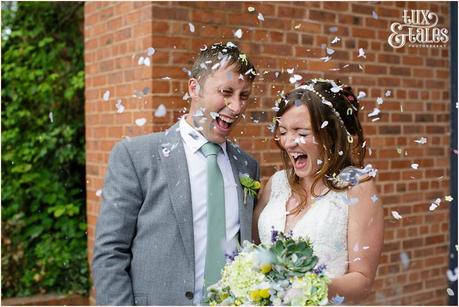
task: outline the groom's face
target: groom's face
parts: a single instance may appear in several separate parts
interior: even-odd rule
[[[234,71],[234,66],[230,66],[221,68],[211,74],[203,81],[199,82],[193,78],[189,80],[188,89],[192,100],[191,102],[190,113],[187,118],[188,123],[189,123],[200,131],[208,141],[220,144],[224,142],[245,111],[251,94],[252,83],[238,73]]]

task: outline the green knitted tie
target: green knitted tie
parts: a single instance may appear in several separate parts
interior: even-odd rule
[[[207,242],[206,257],[204,277],[204,292],[208,286],[217,282],[221,276],[221,271],[226,262],[224,248],[224,243],[226,239],[225,206],[224,191],[224,183],[222,174],[217,162],[217,155],[221,147],[216,144],[208,142],[200,148],[207,160],[207,185],[208,189],[207,198]]]

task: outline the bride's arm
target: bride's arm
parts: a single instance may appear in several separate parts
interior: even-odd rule
[[[376,198],[376,188],[373,180],[369,180],[353,187],[349,190],[348,195],[350,199],[357,198],[359,202],[349,206],[348,239],[348,256],[349,262],[348,273],[340,277],[334,278],[329,286],[329,298],[339,295],[344,297],[344,304],[361,300],[369,295],[377,270],[383,245],[384,223],[383,209],[380,200]]]
[[[259,244],[260,242],[258,230],[258,220],[260,215],[262,211],[268,203],[271,192],[271,177],[268,181],[266,185],[261,191],[258,198],[256,207],[255,208],[253,213],[252,230],[252,235],[254,243]]]

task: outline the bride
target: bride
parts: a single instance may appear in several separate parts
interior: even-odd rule
[[[363,162],[366,150],[362,129],[358,118],[359,104],[351,88],[331,80],[313,79],[289,93],[276,102],[276,142],[280,148],[285,169],[277,172],[270,178],[265,188],[260,195],[254,214],[253,232],[255,241],[269,244],[273,230],[293,233],[293,237],[310,237],[320,264],[326,264],[326,274],[332,279],[329,288],[329,299],[338,296],[344,297],[345,303],[360,301],[369,294],[374,280],[383,244],[383,209],[377,195],[373,178],[376,172],[370,165],[363,169]]]

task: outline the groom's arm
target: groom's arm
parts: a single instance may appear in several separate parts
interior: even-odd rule
[[[97,224],[93,263],[93,274],[96,292],[96,305],[134,305],[134,299],[131,279],[129,272],[132,257],[131,250],[132,241],[136,230],[137,218],[142,202],[143,197],[138,178],[131,158],[125,143],[121,142],[114,147],[110,156],[103,192],[103,201]]]

